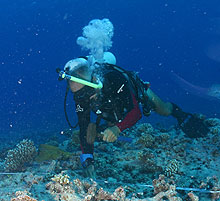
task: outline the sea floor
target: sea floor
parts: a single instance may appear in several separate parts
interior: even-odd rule
[[[67,138],[61,143],[54,137],[50,139],[45,143],[71,153],[68,158],[60,157],[58,159],[44,160],[40,162],[34,161],[23,166],[22,170],[8,173],[5,167],[5,160],[8,150],[14,148],[15,144],[2,145],[0,159],[0,201],[13,200],[43,200],[47,201],[60,200],[90,200],[94,201],[99,200],[141,200],[145,201],[168,200],[199,200],[203,201],[212,200],[220,200],[220,120],[215,118],[211,118],[206,120],[207,125],[209,125],[210,132],[206,137],[194,139],[186,137],[184,133],[175,127],[167,129],[160,127],[154,127],[148,123],[138,124],[122,133],[126,137],[125,141],[118,141],[114,143],[108,143],[100,141],[95,143],[95,158],[96,180],[85,178],[79,159],[80,152],[79,143],[76,130],[71,138]],[[36,148],[39,149],[39,144],[35,143]]]

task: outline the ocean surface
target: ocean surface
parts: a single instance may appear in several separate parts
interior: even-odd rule
[[[82,28],[88,24],[90,20],[108,18],[114,25],[113,47],[109,50],[116,55],[118,65],[126,69],[139,72],[142,79],[150,82],[152,90],[164,100],[174,102],[186,111],[205,114],[209,117],[220,117],[220,27],[220,2],[216,0],[209,1],[205,0],[180,0],[176,1],[160,0],[116,0],[34,0],[0,0],[0,70],[1,74],[0,81],[0,135],[4,137],[14,137],[18,135],[33,136],[38,136],[53,132],[58,132],[64,129],[68,128],[63,111],[63,105],[66,83],[57,81],[57,75],[55,69],[58,67],[63,68],[66,62],[81,55],[88,55],[88,51],[83,51],[76,43],[77,37],[82,35]],[[149,119],[143,118],[144,122],[164,123],[169,126],[177,122],[171,118],[162,118],[154,114]],[[72,122],[77,122],[74,110],[74,104],[70,96],[68,110]],[[206,88],[206,93],[212,85],[216,86],[211,96],[198,92],[202,88]],[[194,86],[198,93],[190,89],[189,85],[178,79],[175,75]]]

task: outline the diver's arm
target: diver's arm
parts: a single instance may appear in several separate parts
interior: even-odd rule
[[[90,122],[90,109],[83,107],[83,111],[78,111],[77,113],[78,121],[80,132],[79,136],[80,140],[80,142],[82,153],[88,154],[93,154],[93,144],[88,144],[86,139],[87,131],[88,126]]]
[[[89,144],[87,141],[87,130],[90,123],[90,109],[85,104],[81,111],[78,110],[77,112],[79,128],[80,128],[80,132],[79,136],[82,153],[80,156],[80,160],[83,167],[84,169],[85,167],[86,172],[90,170],[88,169],[87,171],[87,169],[90,165],[94,163],[93,155],[94,149],[94,144]],[[90,174],[89,172],[85,174]],[[77,110],[77,107],[76,108]]]
[[[147,91],[147,95],[149,99],[150,103],[153,107],[154,110],[159,114],[164,116],[168,116],[172,114],[173,108],[173,107],[172,103],[168,102],[165,102],[160,99],[150,88]]]
[[[88,126],[90,122],[90,111],[91,113],[90,104],[90,88],[86,87],[84,87],[74,93],[75,109],[78,119],[78,123],[80,131],[80,133],[79,135],[82,152],[84,154],[92,154],[93,152],[93,146],[92,144],[88,144],[86,140],[87,130]]]

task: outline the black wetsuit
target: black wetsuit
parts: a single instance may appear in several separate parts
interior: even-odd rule
[[[95,98],[90,99],[91,96],[96,93],[94,89],[87,86],[85,86],[74,94],[74,97],[78,119],[80,131],[80,141],[81,145],[82,153],[87,154],[93,154],[93,145],[88,144],[86,140],[87,128],[90,122],[90,113],[93,112],[99,117],[113,124],[118,126],[121,131],[134,125],[141,117],[141,113],[138,102],[135,97],[134,91],[131,86],[128,80],[124,75],[124,74],[115,70],[109,70],[103,74],[103,87],[100,91]]]

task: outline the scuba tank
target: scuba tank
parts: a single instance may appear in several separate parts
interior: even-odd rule
[[[111,70],[115,70],[120,72],[125,76],[128,81],[130,85],[130,87],[138,102],[141,103],[142,108],[144,116],[149,116],[151,113],[152,107],[150,103],[149,104],[149,99],[147,96],[147,91],[150,86],[150,84],[149,82],[145,82],[139,78],[138,74],[136,72],[132,71],[128,71],[118,66],[110,64],[105,64],[103,68],[105,68]]]

